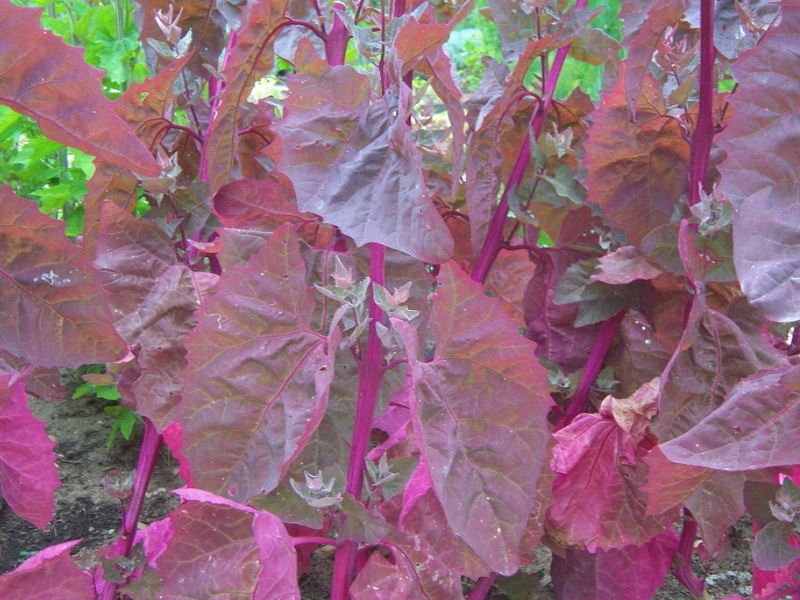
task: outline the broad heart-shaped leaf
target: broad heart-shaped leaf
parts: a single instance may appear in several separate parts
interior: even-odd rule
[[[235,173],[238,156],[239,134],[239,114],[255,82],[268,73],[274,64],[274,55],[271,48],[276,30],[288,21],[284,15],[287,7],[287,0],[278,0],[270,2],[260,2],[252,5],[247,22],[236,33],[236,45],[229,51],[222,75],[226,84],[220,97],[218,107],[207,142],[208,178],[212,195],[226,183],[237,178]]]
[[[349,66],[329,67],[318,58],[289,79],[290,96],[284,101],[285,117],[275,126],[282,138],[284,154],[279,169],[293,181],[300,209],[321,215],[325,221],[337,226],[360,246],[370,242],[377,242],[430,263],[442,263],[453,254],[453,240],[448,229],[429,197],[422,169],[422,155],[413,142],[410,128],[405,121],[410,101],[410,91],[404,85],[381,98],[373,98],[369,78]],[[307,40],[301,40],[300,49],[312,53]]]
[[[672,559],[678,544],[677,535],[672,530],[653,538],[640,546],[630,545],[622,548],[591,554],[585,551],[568,549],[565,556],[553,555],[551,573],[557,597],[561,600],[650,600],[661,585],[672,563]]]
[[[760,372],[739,383],[730,393],[724,404],[682,435],[660,445],[661,449],[670,460],[684,464],[728,471],[748,470],[800,463],[800,448],[796,442],[800,426],[800,367],[796,366],[775,371]]]
[[[735,113],[718,142],[727,153],[727,158],[719,168],[722,178],[719,190],[731,200],[736,209],[734,220],[734,260],[742,291],[771,320],[785,322],[800,320],[800,304],[797,299],[800,264],[800,245],[797,232],[800,221],[800,208],[796,201],[800,184],[800,149],[795,140],[799,117],[795,109],[800,90],[800,5],[785,4],[782,8],[781,23],[764,36],[757,47],[743,53],[731,69],[738,83],[737,92],[729,98]]]
[[[82,49],[69,46],[52,33],[42,29],[40,25],[41,9],[19,7],[7,0],[0,0],[0,36],[3,40],[0,50],[0,103],[36,120],[45,136],[61,143],[148,176],[158,176],[161,170],[154,158],[134,133],[116,113],[112,103],[104,96],[101,85],[103,72],[84,63]]]
[[[300,599],[297,583],[297,559],[292,541],[280,520],[269,513],[253,509],[200,490],[184,488],[176,491],[183,501],[180,508],[174,511],[165,519],[150,525],[145,535],[145,545],[148,563],[157,570],[164,585],[157,597],[164,600],[183,600],[189,598],[230,598],[254,600],[279,600]],[[152,532],[152,545],[147,537]]]
[[[415,582],[409,580],[400,568],[397,563],[391,563],[378,552],[373,552],[351,586],[349,591],[353,600],[385,600],[406,599],[422,597],[418,591],[414,590]]]
[[[333,371],[332,359],[325,351],[326,337],[310,330],[309,325],[315,309],[314,291],[305,284],[305,268],[291,224],[275,230],[270,239],[245,267],[232,269],[231,274],[220,283],[219,290],[198,313],[199,325],[186,340],[189,366],[184,373],[185,388],[175,416],[183,428],[183,455],[190,461],[192,482],[198,487],[243,500],[276,487],[289,464],[301,451],[324,415]]]
[[[100,286],[96,271],[83,256],[82,249],[71,244],[64,234],[64,223],[43,215],[35,202],[16,196],[8,186],[1,186],[0,191],[0,320],[0,347],[36,366],[59,366],[75,368],[83,364],[116,361],[127,353],[127,346],[114,328],[105,293]]]
[[[588,194],[587,199],[601,206],[607,219],[624,232],[634,245],[638,245],[647,233],[656,227],[669,222],[675,204],[688,187],[689,144],[684,139],[679,121],[667,115],[659,84],[653,76],[645,74],[637,102],[637,115],[635,123],[630,121],[625,84],[624,62],[618,80],[612,92],[605,96],[599,108],[593,112],[594,121],[585,144],[587,176],[585,183]]]
[[[69,550],[80,542],[76,540],[49,547],[29,558],[12,572],[0,576],[0,596],[5,600],[51,600],[57,598],[61,600],[95,600],[97,596],[94,590],[91,575],[79,569],[70,557]]]
[[[132,216],[111,202],[103,204],[102,218],[97,238],[97,257],[94,264],[101,274],[101,282],[110,295],[110,302],[117,329],[131,347],[137,347],[138,364],[141,374],[132,387],[138,413],[151,419],[160,430],[170,423],[164,417],[177,402],[183,384],[179,374],[186,367],[185,352],[182,342],[196,324],[193,314],[199,303],[195,277],[206,274],[196,274],[177,261],[173,243],[165,232],[155,224]]]
[[[548,533],[566,547],[583,547],[590,552],[614,548],[619,549],[631,544],[640,545],[669,529],[676,515],[672,510],[652,517],[645,512],[646,503],[639,490],[645,480],[646,466],[643,461],[645,437],[644,429],[655,408],[656,392],[650,382],[630,398],[622,400],[609,397],[602,403],[600,414],[581,414],[572,423],[554,434],[558,442],[554,449],[551,467],[558,475],[553,485],[553,503],[548,513]]]
[[[449,262],[441,267],[431,315],[431,334],[436,347],[434,359],[427,363],[418,362],[416,333],[410,325],[393,319],[392,324],[401,334],[406,345],[414,388],[410,395],[414,428],[437,495],[444,509],[450,527],[496,572],[513,574],[519,566],[519,545],[535,500],[536,484],[540,474],[549,435],[545,416],[551,405],[544,371],[535,361],[532,344],[517,334],[515,324],[502,314],[498,303],[486,297],[480,285],[473,282],[453,263]]]
[[[35,418],[28,407],[24,380],[7,375],[0,375],[0,487],[3,499],[15,513],[44,530],[51,520],[55,504],[54,492],[61,484],[58,476],[53,449],[56,443],[47,436],[43,422]]]

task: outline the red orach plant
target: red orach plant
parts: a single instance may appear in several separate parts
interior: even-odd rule
[[[690,569],[698,532],[705,558],[722,558],[730,527],[748,510],[758,526],[755,598],[799,597],[793,484],[777,484],[800,463],[800,369],[797,365],[800,265],[799,157],[795,106],[800,99],[800,6],[759,2],[651,0],[623,2],[624,38],[620,43],[590,25],[598,11],[576,4],[488,0],[512,68],[488,59],[480,89],[464,97],[445,44],[456,25],[475,9],[472,2],[317,3],[313,0],[259,0],[241,5],[185,0],[165,25],[167,1],[140,0],[143,35],[153,76],[111,102],[102,95],[100,71],[39,25],[40,11],[0,0],[0,102],[36,120],[45,135],[97,157],[86,197],[84,235],[76,247],[64,236],[64,224],[40,213],[36,204],[0,188],[0,482],[6,503],[41,529],[51,521],[58,479],[52,442],[27,407],[27,395],[58,400],[58,368],[106,363],[124,399],[146,422],[141,454],[118,541],[99,550],[90,572],[69,558],[75,540],[43,550],[0,579],[2,598],[299,598],[297,578],[319,545],[336,546],[331,599],[463,598],[462,578],[474,579],[473,600],[517,573],[542,543],[553,551],[552,578],[558,599],[647,600],[671,568],[693,596],[703,596],[703,580]],[[163,443],[178,457],[185,480],[180,509],[142,530],[136,527],[153,466]],[[600,102],[577,90],[564,100],[553,96],[568,56],[607,68]],[[249,100],[255,82],[272,72],[278,55],[292,67],[285,99]],[[423,86],[441,108],[441,119],[427,119],[419,102]],[[152,205],[140,219],[131,214],[140,194]]]

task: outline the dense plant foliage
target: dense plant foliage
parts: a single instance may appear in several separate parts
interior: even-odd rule
[[[41,10],[0,2],[0,124],[47,136],[29,151],[48,161],[56,141],[95,158],[93,167],[60,158],[35,182],[17,168],[17,185],[0,187],[0,486],[11,509],[40,528],[50,522],[58,480],[53,444],[27,406],[27,396],[60,400],[59,369],[104,364],[83,377],[92,390],[116,383],[123,404],[145,422],[141,456],[131,487],[108,485],[126,505],[119,539],[79,567],[68,555],[75,541],[45,549],[0,579],[2,598],[293,598],[312,551],[324,543],[336,546],[331,598],[462,598],[462,578],[474,579],[473,600],[515,575],[541,543],[553,549],[552,579],[559,599],[650,599],[671,567],[693,596],[703,597],[703,582],[690,568],[699,529],[704,558],[724,556],[729,528],[747,510],[756,522],[754,597],[800,597],[798,451],[800,416],[798,265],[796,99],[800,97],[800,7],[789,3],[633,0],[621,4],[622,41],[591,25],[601,10],[563,2],[491,0],[480,13],[496,25],[502,60],[487,58],[476,90],[465,97],[446,45],[455,27],[479,9],[469,2],[316,3],[312,0],[139,2],[134,26],[120,2],[104,17],[115,58],[73,47],[40,26]],[[141,531],[136,527],[153,465],[164,442],[179,460],[185,480],[181,508]],[[555,96],[567,58],[605,69],[605,88],[597,102],[579,88],[561,100]],[[285,97],[256,98],[253,87],[279,70],[288,71]],[[80,14],[58,32],[79,43]],[[56,197],[51,193],[64,179],[86,188]],[[146,57],[146,74],[131,33],[139,32]],[[24,143],[0,148],[19,156]]]

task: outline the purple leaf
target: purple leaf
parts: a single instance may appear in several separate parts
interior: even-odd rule
[[[105,294],[99,284],[96,270],[84,259],[82,249],[73,245],[64,235],[64,223],[43,215],[36,203],[16,196],[6,185],[0,188],[0,202],[3,208],[0,219],[0,319],[3,323],[0,333],[0,347],[36,366],[64,366],[74,368],[86,363],[113,362],[126,354],[127,346],[114,329]]]
[[[729,98],[735,114],[719,139],[719,144],[727,153],[727,158],[719,168],[723,178],[719,190],[728,197],[736,209],[734,220],[734,260],[743,292],[768,318],[778,321],[795,321],[800,319],[800,306],[796,299],[798,292],[797,274],[800,245],[797,241],[797,224],[800,220],[800,206],[796,204],[800,150],[795,142],[797,119],[794,100],[800,85],[800,10],[797,5],[785,5],[780,23],[763,37],[757,47],[743,53],[731,69],[738,83],[737,92]]]
[[[44,31],[40,25],[41,9],[19,7],[6,0],[0,0],[0,34],[4,42],[0,49],[0,102],[16,111],[36,120],[44,135],[56,141],[144,175],[157,176],[162,171],[148,150],[131,129],[116,113],[113,105],[104,95],[102,89],[102,71],[86,64],[83,58],[83,49],[69,46],[49,31]]]
[[[289,80],[290,94],[285,101],[285,118],[276,126],[283,140],[284,155],[279,169],[293,180],[300,210],[316,213],[354,239],[358,246],[371,242],[377,242],[430,263],[441,263],[453,254],[453,239],[428,195],[422,169],[422,155],[413,142],[410,128],[405,122],[411,92],[401,85],[398,98],[390,93],[380,99],[373,97],[368,77],[347,65],[327,69],[314,62],[308,70],[301,70]]]
[[[431,315],[432,336],[436,346],[434,360],[426,363],[418,362],[416,334],[411,326],[393,319],[393,326],[402,334],[407,350],[414,388],[411,398],[414,427],[437,494],[453,531],[475,550],[494,571],[511,574],[519,567],[519,544],[532,509],[548,436],[545,416],[551,405],[544,370],[535,363],[532,344],[517,334],[515,324],[502,314],[498,303],[486,297],[480,285],[473,282],[451,262],[441,267]]]
[[[313,292],[305,283],[305,267],[291,226],[287,224],[278,229],[245,267],[232,269],[230,275],[221,282],[219,290],[198,313],[200,324],[186,340],[189,366],[184,373],[186,384],[176,416],[183,428],[183,454],[190,462],[193,485],[242,500],[275,488],[291,462],[301,451],[323,417],[333,374],[332,360],[324,351],[326,338],[310,329],[315,303]]]
[[[753,560],[760,570],[776,571],[800,558],[800,548],[791,545],[790,540],[795,534],[792,524],[781,521],[772,521],[757,532],[753,544]]]
[[[606,364],[613,367],[615,377],[620,381],[619,392],[623,397],[631,395],[645,383],[662,374],[672,354],[655,334],[647,320],[642,314],[636,311],[628,311],[620,326],[619,331],[621,343],[613,345],[606,359]]]
[[[0,375],[0,487],[4,499],[14,512],[43,530],[50,524],[55,504],[54,492],[60,485],[53,450],[56,444],[46,435],[44,423],[35,418],[27,405],[24,381],[7,375]]]
[[[188,598],[213,598],[232,597],[256,600],[300,599],[297,584],[297,562],[293,543],[280,519],[266,512],[256,510],[200,490],[184,488],[176,491],[183,499],[180,509],[174,511],[164,520],[149,526],[156,538],[147,547],[148,561],[157,571],[164,585],[157,597],[167,600],[182,600]]]
[[[589,131],[589,138],[585,145],[587,156],[585,162],[588,173],[585,183],[588,193],[587,199],[600,205],[604,210],[604,216],[625,233],[635,246],[653,229],[669,222],[676,202],[686,191],[688,184],[689,144],[685,141],[679,121],[666,113],[660,87],[655,78],[647,74],[637,99],[637,118],[635,122],[630,121],[625,89],[625,69],[621,67],[618,81],[612,92],[605,96],[600,106],[594,113],[594,122]]]
[[[414,582],[409,581],[403,572],[396,563],[391,563],[378,552],[373,552],[364,567],[359,573],[350,588],[350,593],[353,600],[380,600],[411,599],[424,597],[414,587]]]
[[[724,404],[682,435],[662,444],[661,449],[670,460],[684,464],[728,471],[747,470],[800,463],[800,449],[794,441],[797,437],[800,420],[800,367],[793,367],[771,372],[761,372],[744,380],[735,387]]]
[[[75,540],[46,548],[29,558],[12,572],[0,576],[0,596],[5,600],[84,600],[95,600],[96,596],[92,583],[92,577],[87,573],[79,569],[70,557],[69,552],[81,540]]]
[[[0,374],[6,374],[14,376],[19,375],[25,378],[25,393],[47,402],[55,402],[65,399],[65,392],[61,385],[61,375],[58,369],[54,367],[49,368],[33,367],[23,360],[16,357],[4,350],[0,350]]]
[[[639,252],[635,247],[627,246],[606,255],[599,257],[600,264],[599,271],[591,275],[591,279],[613,285],[626,284],[636,280],[647,280],[656,278],[661,274],[661,270],[651,265]]]
[[[110,294],[110,302],[117,329],[131,347],[138,346],[137,357],[141,375],[132,386],[138,414],[148,417],[161,428],[169,424],[165,416],[177,403],[182,384],[180,373],[186,367],[185,354],[182,342],[196,324],[193,314],[199,304],[193,272],[177,261],[172,241],[157,225],[134,217],[107,201],[103,207],[102,220],[97,234],[95,267],[100,271],[102,284]]]
[[[226,83],[219,99],[218,107],[206,145],[208,164],[208,179],[213,196],[224,184],[236,179],[239,139],[239,116],[254,83],[269,73],[274,64],[274,56],[271,47],[275,39],[275,32],[288,21],[284,14],[288,4],[287,0],[279,0],[269,3],[256,3],[250,9],[248,21],[236,32],[236,44],[226,56],[226,62],[222,74]]]
[[[640,546],[629,545],[622,548],[591,554],[585,551],[568,549],[564,557],[554,554],[551,572],[557,597],[561,600],[650,600],[661,585],[672,563],[672,557],[678,545],[678,539],[673,530],[657,536]]]
[[[558,442],[554,449],[551,466],[558,475],[553,486],[553,503],[548,514],[548,533],[566,547],[584,547],[590,552],[646,543],[649,539],[666,531],[676,516],[672,510],[652,517],[645,512],[646,503],[639,489],[644,483],[646,467],[642,460],[644,451],[640,443],[645,436],[646,426],[655,413],[657,389],[651,381],[629,398],[622,400],[609,396],[603,401],[600,414],[581,414],[570,425],[554,434]]]

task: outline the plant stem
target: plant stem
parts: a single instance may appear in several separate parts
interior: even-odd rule
[[[688,509],[684,508],[684,521],[678,548],[676,555],[684,560],[680,567],[674,569],[674,573],[677,580],[689,590],[695,598],[702,598],[704,590],[704,581],[696,576],[692,570],[691,563],[697,531],[697,523],[694,519],[692,514]]]
[[[619,313],[603,322],[594,344],[576,392],[571,401],[565,414],[558,424],[557,429],[561,429],[569,425],[578,414],[584,412],[590,389],[600,371],[607,352],[628,309],[623,309]]]
[[[530,162],[531,137],[535,140],[540,136],[551,106],[557,82],[569,51],[569,44],[558,50],[552,66],[548,73],[544,83],[544,98],[537,106],[531,119],[531,131],[525,137],[510,175],[499,204],[495,212],[480,254],[473,267],[471,277],[475,282],[483,283],[503,244],[503,232],[509,208],[508,203],[508,195],[511,190],[518,187]],[[587,4],[588,0],[577,0],[575,8],[584,8]]]
[[[120,534],[115,546],[121,556],[128,557],[134,541],[145,496],[162,443],[162,437],[148,418],[144,417],[145,430],[133,484],[130,500],[124,514]],[[118,584],[107,581],[99,600],[115,600]]]
[[[700,187],[705,185],[706,176],[714,130],[712,120],[712,109],[714,89],[714,64],[716,53],[714,45],[714,0],[701,0],[701,11],[700,70],[699,79],[700,93],[698,109],[698,116],[692,137],[690,164],[690,198],[689,203],[692,207],[700,201]]]
[[[497,577],[497,573],[491,573],[490,575],[480,578],[476,584],[475,588],[470,593],[467,600],[484,600],[491,589]]]
[[[343,22],[335,11],[338,10],[344,11],[345,7],[343,3],[339,2],[334,2],[333,25],[324,42],[327,60],[331,66],[339,66],[344,64],[349,34]]]

